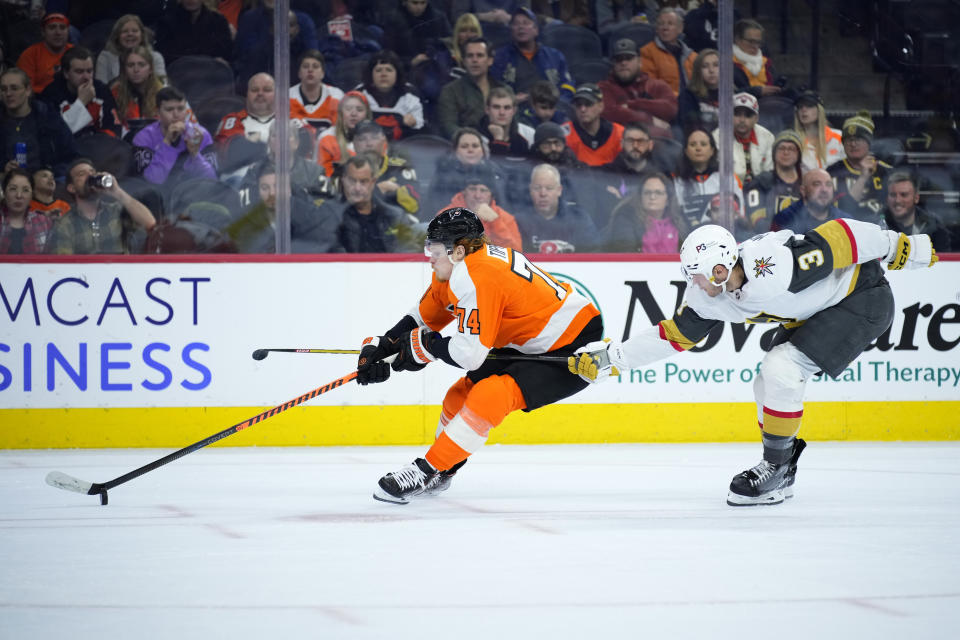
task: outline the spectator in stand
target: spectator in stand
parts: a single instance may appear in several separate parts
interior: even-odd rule
[[[562,196],[565,201],[572,204],[580,203],[586,206],[593,186],[589,178],[589,167],[578,159],[566,143],[567,129],[553,122],[546,122],[537,127],[529,156],[521,161],[514,160],[501,163],[505,181],[504,202],[507,209],[514,210],[529,208],[531,203],[529,185],[532,172],[537,165],[544,163],[549,164],[557,168],[561,176]]]
[[[69,32],[69,21],[63,13],[46,13],[41,22],[42,39],[25,49],[17,61],[17,67],[25,71],[31,80],[32,93],[39,95],[54,79],[59,72],[61,58],[65,52],[73,46],[68,42]]]
[[[157,26],[157,49],[161,51],[167,64],[171,64],[178,58],[188,55],[204,55],[218,59],[228,64],[232,62],[233,43],[229,23],[221,14],[208,8],[202,0],[178,0],[177,4],[169,8]]]
[[[430,57],[437,63],[438,67],[446,73],[447,82],[457,79],[466,73],[465,60],[465,46],[468,41],[474,38],[483,38],[483,29],[475,14],[467,12],[461,15],[455,20],[451,37],[443,38],[440,42],[430,53]],[[492,61],[493,51],[488,49],[488,54]]]
[[[593,219],[599,228],[606,228],[611,211],[636,190],[640,179],[645,175],[653,173],[668,173],[672,168],[662,167],[654,155],[655,142],[644,124],[638,122],[629,124],[624,127],[620,152],[613,161],[599,168],[594,175]],[[668,184],[673,192],[672,181]],[[675,196],[671,194],[670,201],[674,200]]]
[[[480,130],[486,134],[491,155],[515,158],[521,158],[527,155],[534,138],[534,130],[528,126],[520,123],[516,117],[517,111],[516,97],[508,85],[492,88],[487,95],[485,109],[485,115],[480,124]]]
[[[831,165],[826,169],[834,181],[835,195],[838,207],[850,213],[858,219],[883,226],[883,210],[887,201],[886,188],[886,179],[893,170],[892,166],[879,160],[870,153],[874,130],[874,123],[868,111],[860,111],[854,116],[844,121],[842,129],[842,142],[846,158]]]
[[[800,93],[795,100],[795,109],[794,128],[804,140],[803,165],[806,169],[819,168],[825,168],[843,159],[845,155],[840,131],[829,127],[822,100],[816,92],[808,90]]]
[[[415,168],[407,158],[397,155],[391,155],[388,141],[382,127],[371,120],[358,123],[354,135],[354,146],[357,154],[368,153],[374,160],[376,186],[380,197],[389,204],[403,209],[406,213],[416,216],[421,215],[421,195]],[[429,218],[433,216],[434,212],[422,212]]]
[[[290,87],[290,117],[307,123],[319,134],[336,123],[338,106],[344,95],[341,89],[324,83],[326,61],[322,53],[316,50],[308,50],[301,55],[297,66],[299,83]]]
[[[545,79],[554,83],[562,99],[569,101],[574,91],[573,79],[568,71],[565,56],[558,50],[538,43],[539,29],[536,16],[529,8],[519,7],[514,10],[510,20],[511,42],[496,50],[491,73],[513,89],[519,102],[527,100],[530,86],[538,80]]]
[[[33,170],[32,176],[33,182],[33,198],[30,208],[43,213],[53,220],[62,216],[69,210],[71,205],[64,200],[56,197],[56,182],[53,167],[43,166]]]
[[[679,213],[671,180],[661,173],[651,173],[641,180],[639,190],[620,202],[611,213],[609,223],[604,232],[604,249],[613,252],[636,252],[665,254],[678,253],[680,244],[690,231],[685,219]]]
[[[712,197],[720,192],[720,176],[718,170],[718,150],[714,138],[706,130],[695,128],[687,132],[684,144],[684,151],[677,169],[673,177],[679,207],[691,230],[700,224],[708,209]],[[741,184],[735,177],[736,183],[733,194],[742,202]]]
[[[484,226],[484,232],[491,244],[510,248],[520,251],[522,247],[521,235],[514,216],[498,205],[493,196],[493,190],[496,186],[497,179],[493,171],[479,166],[476,170],[468,172],[464,189],[453,197],[450,203],[442,208],[465,207],[477,214]]]
[[[371,120],[372,112],[364,94],[356,91],[350,91],[345,94],[338,107],[338,113],[335,124],[322,132],[317,141],[317,163],[322,166],[327,176],[333,176],[337,166],[355,154],[353,139],[355,128],[362,120]]]
[[[745,19],[737,22],[734,27],[734,44],[733,49],[734,65],[746,74],[749,86],[755,88],[755,95],[759,97],[780,94],[786,79],[777,75],[773,67],[772,61],[764,55],[761,49],[763,42],[763,27],[757,22],[751,19]]]
[[[435,50],[441,39],[451,35],[450,23],[445,13],[434,6],[427,0],[403,0],[385,22],[390,27],[385,31],[384,48],[394,51],[405,65],[411,68],[429,60],[429,52]]]
[[[265,144],[269,133],[269,128],[275,119],[275,85],[273,77],[265,73],[258,73],[248,80],[245,108],[238,112],[229,113],[222,118],[216,134],[216,142],[222,149],[233,136],[242,136],[250,142]]]
[[[94,65],[93,55],[86,47],[78,46],[67,50],[61,58],[61,72],[44,90],[40,98],[58,110],[76,139],[96,133],[105,133],[112,136],[120,135],[121,131],[117,118],[117,107],[112,94],[107,86],[93,77]]]
[[[706,48],[717,49],[718,45],[717,33],[719,24],[719,18],[717,4],[717,0],[705,0],[699,7],[686,14],[684,27],[685,41],[694,51],[701,52]],[[734,9],[734,20],[739,21],[739,11]]]
[[[161,81],[165,80],[166,74],[164,57],[157,51],[153,50],[152,45],[154,37],[152,30],[146,27],[139,16],[134,14],[127,14],[120,17],[114,24],[104,49],[97,55],[95,78],[108,86],[120,77],[123,69],[120,58],[126,53],[143,46],[146,50],[148,60],[151,64],[153,72]]]
[[[275,166],[269,162],[258,166],[255,178],[257,189],[258,201],[239,219],[229,225],[226,231],[241,253],[276,253],[276,217],[277,183]],[[290,199],[290,217],[291,251],[295,253],[333,253],[342,252],[338,237],[339,218],[335,213],[313,204],[300,190],[293,190]]]
[[[613,46],[612,57],[614,65],[608,77],[599,82],[599,88],[603,92],[605,108],[602,113],[603,117],[612,122],[623,124],[642,122],[647,126],[652,135],[672,138],[670,123],[677,115],[677,97],[669,86],[665,82],[651,78],[641,70],[641,64],[636,43],[632,40],[625,38],[617,41]]]
[[[733,99],[734,107],[733,111],[734,119],[733,172],[742,183],[750,182],[760,172],[773,170],[773,145],[775,137],[769,130],[758,124],[759,108],[757,99],[750,93],[742,92],[734,95]],[[718,143],[720,132],[717,128],[713,133],[714,140]]]
[[[501,202],[503,177],[498,167],[491,162],[489,147],[486,139],[478,130],[465,126],[455,133],[452,140],[453,151],[438,159],[433,179],[430,185],[424,208],[425,212],[434,213],[439,210],[464,188],[467,175],[481,167],[489,169],[497,178],[497,187],[493,189],[495,198]]]
[[[694,61],[689,83],[685,89],[681,90],[678,99],[678,121],[683,129],[698,127],[712,130],[719,126],[719,107],[718,98],[719,76],[719,53],[714,49],[703,49]]]
[[[556,167],[548,164],[540,164],[531,173],[529,188],[531,201],[531,206],[517,211],[516,218],[523,240],[525,250],[529,252],[546,253],[556,253],[583,252],[592,250],[597,241],[597,230],[590,216],[581,208],[564,200],[560,174]]]
[[[148,49],[140,44],[121,54],[121,73],[112,86],[111,91],[116,103],[117,113],[122,129],[122,137],[126,139],[157,119],[156,95],[163,88],[163,84],[154,71]]]
[[[401,210],[385,203],[376,194],[376,169],[370,156],[365,154],[351,157],[345,163],[341,183],[342,199],[326,201],[321,208],[324,214],[334,216],[341,221],[338,231],[339,242],[348,253],[388,253],[413,250],[413,246],[416,242],[412,231],[411,222]],[[418,241],[422,248],[422,238]]]
[[[325,176],[321,167],[297,152],[301,144],[300,130],[304,125],[302,121],[290,119],[288,130],[290,152],[288,173],[290,177],[291,192],[318,206],[325,199],[336,195],[332,182]],[[267,156],[259,161],[249,166],[241,180],[238,190],[242,206],[251,206],[256,200],[260,178],[263,174],[263,168],[268,165],[275,169],[278,143],[276,132],[276,121],[270,125],[267,146]]]
[[[21,168],[40,166],[52,166],[57,177],[65,176],[67,163],[75,157],[74,143],[71,131],[55,109],[45,103],[31,98],[30,78],[22,69],[15,67],[0,73],[0,99],[4,105],[0,113],[0,164],[5,172],[19,165],[16,152],[16,144],[23,143],[26,147],[26,163]]]
[[[240,15],[234,46],[234,68],[238,81],[241,85],[258,72],[274,74],[274,16],[275,0],[255,0],[252,7]],[[301,11],[289,10],[288,15],[289,47],[289,60],[297,60],[307,51],[320,49],[315,22],[308,14]],[[295,81],[298,69],[290,65],[291,82]]]
[[[541,80],[531,84],[528,100],[520,106],[520,112],[518,117],[521,123],[531,127],[535,130],[541,123],[550,122],[562,125],[569,121],[565,112],[558,108],[559,100],[559,93],[553,84],[545,80]]]
[[[363,85],[357,88],[366,98],[373,113],[373,119],[387,130],[389,140],[398,140],[422,129],[425,123],[423,107],[415,87],[405,82],[403,68],[396,54],[388,50],[384,50],[371,55],[365,72]]]
[[[613,161],[620,152],[624,128],[622,124],[611,122],[600,115],[606,112],[603,92],[596,84],[588,83],[578,87],[573,100],[574,116],[571,129],[566,138],[567,145],[581,162],[593,167],[605,165]]]
[[[489,70],[493,62],[489,42],[481,38],[472,38],[463,45],[463,63],[466,69],[466,74],[444,86],[440,94],[437,107],[437,121],[441,135],[450,138],[461,127],[480,128],[486,113],[486,101],[492,89],[505,86],[490,75]]]
[[[597,0],[594,4],[598,32],[606,41],[613,32],[632,24],[652,24],[655,20],[655,9],[651,10],[650,3],[644,0]]]
[[[768,231],[773,217],[802,198],[801,179],[802,175],[801,152],[804,143],[797,132],[788,128],[777,135],[773,144],[773,169],[761,173],[744,186],[746,220],[753,232],[760,233]]]
[[[432,41],[427,50],[428,59],[419,61],[411,70],[410,77],[411,83],[417,86],[426,102],[435,109],[443,90],[447,84],[466,75],[464,55],[466,42],[473,38],[483,38],[483,33],[479,20],[471,13],[464,13],[454,23],[452,36]],[[493,51],[487,51],[492,63]]]
[[[656,26],[656,37],[640,49],[641,68],[649,77],[666,82],[677,96],[687,85],[693,73],[693,65],[698,55],[682,39],[684,23],[682,14],[677,8],[665,7],[658,14]]]
[[[951,233],[938,217],[918,206],[919,194],[917,182],[909,172],[897,171],[889,175],[886,182],[887,190],[887,203],[883,213],[887,228],[907,235],[926,234],[930,236],[933,247],[936,251],[943,252],[951,251]]]
[[[187,121],[186,102],[184,94],[174,87],[165,87],[156,94],[158,121],[143,128],[132,140],[137,150],[138,168],[149,182],[168,186],[185,179],[199,177],[217,179],[216,160],[211,134],[201,125]]]
[[[3,175],[2,186],[3,201],[0,205],[0,254],[44,254],[54,220],[42,212],[32,209],[31,204],[33,192],[33,180],[28,172],[18,167],[8,171]]]
[[[149,232],[157,222],[149,209],[122,189],[116,179],[109,174],[97,172],[91,160],[80,157],[71,163],[67,170],[67,190],[75,199],[75,204],[66,214],[55,221],[48,246],[50,252],[56,254],[119,254],[132,252],[127,242],[129,234],[138,226]],[[110,187],[102,187],[90,183],[95,176],[101,178],[109,177]]]
[[[770,231],[778,231],[786,228],[797,234],[804,234],[827,221],[842,218],[848,218],[852,216],[834,206],[834,189],[832,180],[826,170],[820,169],[812,169],[804,172],[802,176],[802,199],[774,216],[770,226]]]

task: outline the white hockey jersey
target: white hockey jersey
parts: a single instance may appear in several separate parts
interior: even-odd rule
[[[623,344],[624,352],[632,367],[641,366],[695,346],[718,322],[779,323],[788,328],[797,325],[821,310],[837,304],[856,289],[862,265],[879,258],[887,258],[897,246],[899,234],[871,224],[849,219],[831,220],[802,236],[786,230],[758,235],[738,245],[746,278],[742,287],[732,292],[725,290],[713,298],[697,286],[688,286],[682,303],[672,318],[640,333]]]

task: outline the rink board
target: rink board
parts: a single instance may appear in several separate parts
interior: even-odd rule
[[[420,298],[431,272],[421,256],[247,257],[152,258],[5,260],[0,266],[0,448],[184,446],[349,373],[356,357],[275,353],[262,361],[251,360],[256,348],[356,348],[364,336],[380,334],[394,324]],[[960,261],[950,255],[933,269],[888,274],[897,302],[893,327],[836,380],[814,379],[808,384],[802,432],[812,438],[844,440],[956,440],[960,432]],[[491,443],[698,442],[754,440],[757,434],[752,382],[775,324],[729,325],[704,340],[697,352],[681,354],[594,386],[556,406],[510,417],[491,434]],[[347,384],[225,441],[224,445],[355,445],[422,444],[433,439],[442,394],[461,372],[440,362],[418,373],[395,374],[388,383],[366,387]],[[674,256],[552,256],[533,258],[557,278],[569,282],[602,310],[606,336],[622,339],[670,315],[685,288]]]

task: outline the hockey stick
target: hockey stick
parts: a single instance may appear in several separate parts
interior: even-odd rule
[[[256,349],[251,356],[257,361],[265,359],[270,352],[321,354],[350,354],[359,355],[361,350],[351,349],[322,349],[300,348],[288,348],[284,349]],[[485,359],[490,360],[513,361],[529,361],[552,362],[566,364],[568,356],[554,356],[538,354],[519,354],[490,352]]]
[[[51,471],[46,477],[47,484],[60,489],[90,495],[100,495],[101,505],[106,505],[108,501],[107,491],[155,469],[245,429],[327,392],[344,385],[358,377],[355,371],[286,402],[256,415],[226,429],[107,482],[101,483],[91,483],[58,471]]]
[[[270,352],[304,353],[319,354],[359,354],[361,351],[354,349],[323,349],[301,348],[290,349],[289,347],[282,349],[256,349],[252,354],[252,358],[259,361],[265,359]]]

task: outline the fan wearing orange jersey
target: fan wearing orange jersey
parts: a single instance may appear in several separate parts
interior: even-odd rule
[[[445,396],[436,439],[424,457],[380,479],[373,498],[402,505],[415,496],[434,495],[448,488],[455,472],[486,442],[490,430],[500,424],[509,413],[518,410],[531,411],[574,394],[587,386],[584,381],[569,375],[563,366],[544,361],[486,360],[491,349],[523,354],[568,354],[603,334],[599,310],[568,284],[559,282],[515,250],[488,244],[480,218],[467,208],[455,207],[443,211],[428,224],[426,248],[434,274],[430,285],[417,306],[379,340],[367,338],[359,356],[357,381],[361,384],[384,382],[393,371],[415,371],[438,359],[468,372],[451,387]],[[438,332],[451,323],[453,331],[446,337]],[[396,354],[396,358],[389,367],[384,359]]]

